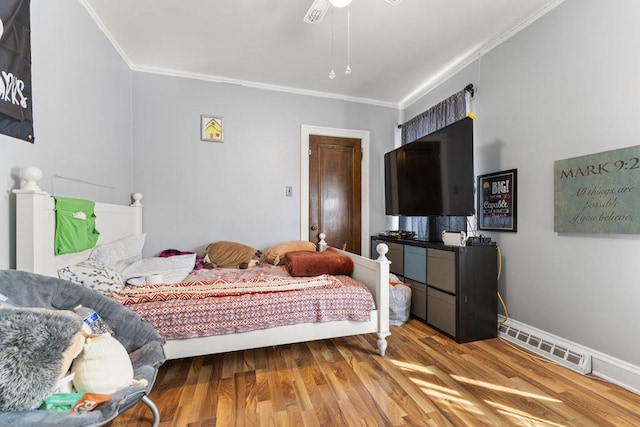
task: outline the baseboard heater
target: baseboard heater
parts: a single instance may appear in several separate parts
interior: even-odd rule
[[[515,344],[556,362],[573,370],[582,374],[588,374],[592,372],[592,366],[591,355],[575,345],[558,337],[509,319],[505,322],[498,325],[498,336]]]

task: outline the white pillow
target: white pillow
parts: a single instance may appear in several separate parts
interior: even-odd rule
[[[137,235],[131,235],[115,241],[96,246],[89,257],[89,258],[98,260],[109,267],[113,268],[119,272],[123,271],[125,267],[134,262],[142,259],[142,252],[146,234],[142,233]]]
[[[179,255],[168,257],[158,257],[142,259],[131,264],[123,270],[122,276],[128,284],[145,284],[144,276],[156,274],[161,274],[161,283],[180,283],[194,269],[196,254],[193,254]],[[142,278],[137,280],[131,278]]]
[[[88,392],[106,394],[112,394],[122,388],[129,386],[133,379],[133,367],[126,350],[121,343],[109,334],[104,334],[96,337],[87,339],[82,352],[73,362],[71,370],[75,375],[72,381],[76,390],[81,393]]]
[[[78,284],[88,287],[109,296],[111,292],[120,288],[125,284],[121,274],[96,259],[88,259],[77,264],[58,270],[58,274],[59,278],[71,281]]]

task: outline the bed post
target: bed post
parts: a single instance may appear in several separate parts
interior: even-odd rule
[[[389,267],[391,262],[387,259],[386,255],[389,249],[385,243],[381,243],[376,246],[376,250],[379,255],[377,259],[380,265],[379,278],[380,288],[378,298],[378,307],[386,307],[386,309],[379,309],[378,312],[379,319],[378,321],[379,327],[377,344],[380,355],[384,357],[387,346],[386,337],[390,335],[389,324],[389,309],[388,311],[390,294],[389,287]]]
[[[143,198],[142,194],[138,192],[131,194],[132,202],[129,206],[138,210],[135,216],[134,223],[135,221],[134,228],[134,234],[140,234],[143,232],[142,215],[142,208],[145,206],[140,202]]]
[[[40,189],[36,182],[42,177],[42,172],[37,167],[25,167],[20,170],[21,188],[12,190],[16,195],[16,269],[48,275],[55,275],[55,267],[52,263],[52,247],[46,247],[41,244],[44,235],[53,242],[56,224],[52,221],[53,215],[42,215],[43,211],[53,213],[53,202],[48,193]]]

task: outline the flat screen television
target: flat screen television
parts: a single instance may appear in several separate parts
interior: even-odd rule
[[[469,216],[475,213],[473,153],[473,120],[467,117],[419,139],[387,153],[384,157],[385,169],[385,210],[387,215],[422,216]]]

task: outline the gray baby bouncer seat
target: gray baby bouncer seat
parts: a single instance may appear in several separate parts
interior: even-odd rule
[[[94,309],[113,331],[113,335],[127,351],[133,368],[134,378],[143,384],[127,386],[113,393],[108,400],[89,412],[51,412],[42,410],[0,411],[0,426],[59,426],[72,427],[97,426],[105,424],[140,401],[144,402],[152,412],[154,426],[159,425],[159,413],[155,405],[148,396],[156,377],[158,369],[165,361],[163,346],[164,340],[152,326],[139,318],[135,313],[105,296],[97,292],[65,280],[14,270],[1,270],[0,275],[0,293],[8,297],[13,304],[22,307],[34,307],[59,310],[72,310],[79,305]],[[0,372],[0,387],[7,387],[2,382],[3,372]]]

